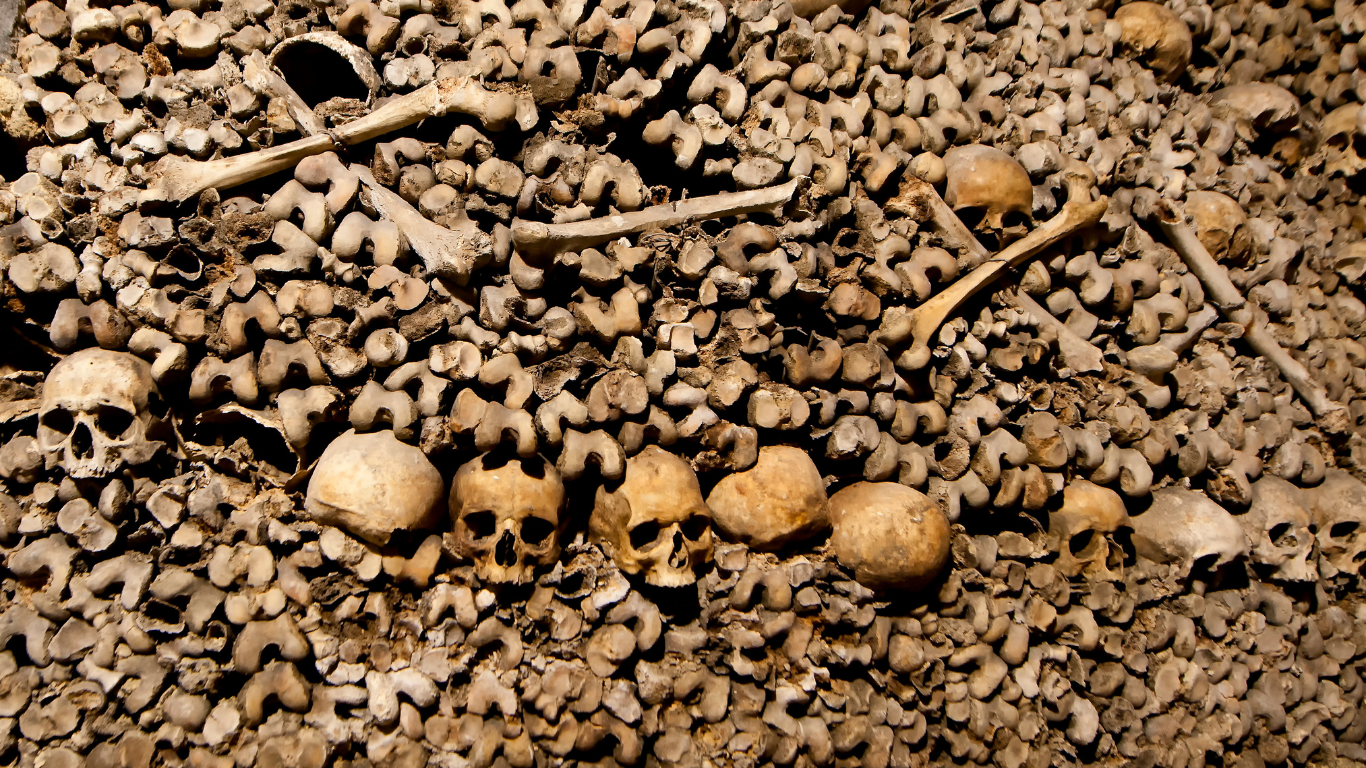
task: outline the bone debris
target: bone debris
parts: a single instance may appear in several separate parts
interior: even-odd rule
[[[0,324],[0,766],[359,768],[374,767],[997,765],[1275,766],[1366,763],[1366,611],[1359,607],[1366,547],[1366,306],[1358,295],[1366,271],[1364,10],[1345,0],[915,3],[908,0],[350,1],[195,0],[119,3],[43,0],[26,5],[0,76]]]

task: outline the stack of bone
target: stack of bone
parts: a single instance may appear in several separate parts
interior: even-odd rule
[[[0,93],[0,765],[40,768],[798,766],[1324,765],[1366,762],[1366,483],[1366,240],[1365,9],[1347,0],[915,1],[521,0],[174,0],[130,3],[38,0],[23,8]]]

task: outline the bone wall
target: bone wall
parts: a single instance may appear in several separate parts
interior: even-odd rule
[[[1366,535],[1362,167],[1362,7],[1327,0],[953,2],[781,0],[377,0],[175,0],[134,3],[40,0],[22,7],[12,54],[0,71],[0,521],[0,766],[246,768],[653,766],[1274,766],[1366,763],[1366,609],[1358,598]]]

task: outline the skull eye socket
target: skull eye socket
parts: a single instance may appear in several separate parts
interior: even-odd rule
[[[1007,229],[1019,227],[1027,227],[1029,222],[1028,218],[1023,212],[1017,211],[1008,211],[1002,217],[1002,226]]]
[[[959,218],[968,229],[975,230],[979,228],[986,217],[987,212],[984,207],[976,206],[965,206],[955,210]]]
[[[692,541],[697,541],[705,534],[709,527],[710,523],[709,519],[704,515],[698,514],[694,514],[685,521],[681,527],[683,533],[686,538]]]
[[[555,526],[550,522],[541,518],[529,517],[523,523],[520,533],[521,540],[527,545],[538,546],[546,542],[555,530]]]
[[[105,434],[112,437],[120,437],[125,435],[133,424],[133,415],[122,409],[101,404],[96,411],[95,416],[96,427]]]
[[[1330,529],[1329,534],[1330,538],[1336,539],[1351,536],[1356,532],[1358,526],[1357,522],[1347,521],[1334,524]]]
[[[477,539],[483,539],[492,536],[496,528],[496,515],[491,511],[484,510],[468,514],[464,518],[464,524],[469,531],[472,538]]]
[[[638,550],[648,548],[657,542],[661,533],[661,528],[657,522],[647,521],[637,526],[630,531],[630,542],[632,547]]]
[[[1272,527],[1268,533],[1269,537],[1273,544],[1279,547],[1294,546],[1298,545],[1298,539],[1292,534],[1290,523],[1281,523]]]
[[[59,409],[55,409],[42,416],[41,422],[43,426],[56,432],[63,435],[69,435],[74,428],[74,420],[71,414],[67,411]]]
[[[1095,531],[1090,529],[1081,532],[1071,538],[1068,543],[1069,550],[1074,557],[1089,553],[1095,546],[1099,539]]]

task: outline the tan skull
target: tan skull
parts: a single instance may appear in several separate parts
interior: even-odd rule
[[[1175,565],[1177,578],[1184,579],[1193,575],[1202,578],[1247,555],[1250,548],[1247,537],[1238,522],[1224,508],[1201,493],[1169,486],[1154,493],[1150,507],[1143,513],[1129,518],[1134,532],[1132,539],[1136,553],[1152,561]]]
[[[1064,489],[1062,508],[1050,515],[1048,534],[1050,548],[1057,553],[1055,568],[1064,575],[1072,577],[1085,573],[1091,578],[1104,578],[1109,576],[1109,566],[1122,562],[1123,552],[1110,538],[1120,528],[1129,526],[1129,518],[1123,500],[1111,489],[1077,478]]]
[[[1310,513],[1317,527],[1318,543],[1321,555],[1337,571],[1360,576],[1362,567],[1366,562],[1366,485],[1347,472],[1339,469],[1329,469],[1321,485],[1305,491]]]
[[[165,447],[165,442],[154,439],[165,415],[164,405],[147,362],[127,353],[94,348],[73,353],[58,363],[46,377],[39,409],[38,443],[44,453],[48,469],[61,464],[70,477],[80,479],[108,477],[128,464],[137,465],[147,462]]]
[[[974,144],[951,148],[944,156],[947,179],[944,199],[966,224],[986,240],[995,240],[986,245],[1000,247],[1025,235],[1032,220],[1034,192],[1028,173],[1014,158],[1002,151],[988,146]]]
[[[947,518],[935,501],[911,488],[895,483],[860,482],[839,491],[830,498],[830,510],[833,530],[830,540],[830,548],[841,565],[853,571],[858,582],[874,590],[917,590],[933,582],[948,563],[951,535]]]
[[[1219,192],[1201,190],[1188,193],[1184,211],[1193,218],[1197,237],[1211,255],[1218,261],[1235,266],[1245,266],[1252,253],[1252,239],[1246,213],[1237,201]]]
[[[828,502],[821,474],[805,451],[791,446],[766,446],[760,450],[756,464],[746,471],[731,473],[719,481],[707,499],[717,530],[730,539],[759,550],[773,550],[827,531],[830,525]]]
[[[1251,558],[1253,563],[1269,571],[1271,579],[1283,581],[1309,581],[1318,577],[1308,560],[1313,551],[1314,537],[1310,530],[1311,518],[1305,507],[1306,499],[1301,489],[1282,478],[1271,475],[1265,475],[1252,485],[1252,500],[1248,512],[1236,518],[1252,543]]]
[[[1320,126],[1321,137],[1320,154],[1323,160],[1323,172],[1327,177],[1342,176],[1352,179],[1366,167],[1366,159],[1358,154],[1359,145],[1366,142],[1358,132],[1358,116],[1362,109],[1360,104],[1353,103],[1340,107],[1327,115]],[[1360,149],[1366,149],[1364,144]]]
[[[641,575],[648,584],[671,587],[684,586],[696,582],[695,568],[710,557],[712,548],[711,513],[704,500],[695,473],[686,461],[655,446],[649,446],[627,461],[624,480],[612,491],[605,486],[598,489],[589,524],[591,537],[605,546],[621,571],[630,575]]]
[[[494,583],[525,584],[533,578],[536,568],[552,565],[560,554],[560,537],[567,519],[563,514],[566,499],[562,479],[554,467],[542,458],[501,460],[492,454],[485,454],[461,466],[453,479],[450,497],[450,513],[455,520],[454,549],[458,555],[473,560],[476,574],[484,581]]]
[[[1124,5],[1115,12],[1114,19],[1120,23],[1120,41],[1135,54],[1164,82],[1174,82],[1185,72],[1192,55],[1192,34],[1187,24],[1168,8],[1153,2],[1138,1]]]
[[[315,521],[344,529],[365,540],[380,545],[388,543],[394,532],[436,528],[443,517],[442,503],[445,489],[441,475],[420,449],[399,441],[389,429],[365,434],[351,430],[334,440],[321,455],[312,473],[306,493],[305,510]]]

